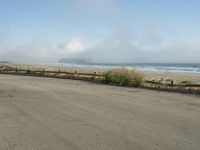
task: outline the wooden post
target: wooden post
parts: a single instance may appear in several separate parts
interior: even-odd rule
[[[18,69],[17,66],[15,71],[18,72]]]
[[[96,76],[96,72],[94,72],[94,76]]]
[[[44,74],[45,70],[44,67],[42,71]]]
[[[172,86],[174,83],[172,79],[171,84]]]
[[[27,69],[27,73],[30,73],[30,69],[31,68]]]
[[[61,70],[59,68],[58,74],[60,74]]]
[[[75,70],[74,74],[77,74],[77,71]]]

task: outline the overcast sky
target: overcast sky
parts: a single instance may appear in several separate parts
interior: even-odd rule
[[[0,0],[0,60],[6,60],[21,63],[53,63],[62,58],[85,58],[90,59],[96,62],[186,62],[200,62],[200,0]]]

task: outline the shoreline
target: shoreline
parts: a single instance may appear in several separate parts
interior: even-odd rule
[[[101,70],[95,70],[87,68],[85,68],[81,70],[77,68],[69,68],[59,69],[58,67],[52,66],[54,67],[46,66],[35,66],[31,65],[22,66],[24,67],[18,65],[17,67],[11,66],[3,66],[8,68],[6,70],[2,68],[0,73],[3,74],[10,74],[15,75],[45,77],[56,78],[69,79],[82,80],[87,81],[100,82],[104,83],[105,81],[105,77],[103,73],[107,70],[105,70],[99,69]],[[137,72],[142,74],[144,78],[143,83],[141,86],[141,88],[151,89],[159,91],[159,90],[162,91],[175,92],[189,94],[195,94],[199,95],[200,93],[200,76],[180,74],[169,73],[151,72],[141,72],[137,71]]]
[[[176,73],[172,72],[174,73],[170,72],[156,72],[144,71],[146,72],[142,71],[138,71],[146,75],[147,78],[151,78],[152,80],[152,78],[157,79],[159,78],[160,80],[160,78],[169,79],[177,81],[189,81],[197,83],[200,83],[200,75],[189,73]]]
[[[152,79],[161,79],[161,78],[165,79],[169,79],[177,81],[190,81],[196,83],[200,83],[200,74],[196,73],[192,73],[185,72],[187,73],[182,72],[178,72],[162,71],[146,71],[134,69],[136,71],[143,74],[147,80]],[[30,68],[31,69],[42,69],[42,68],[54,71],[60,70],[65,71],[74,72],[75,70],[80,72],[87,73],[94,73],[92,72],[102,73],[106,71],[121,68],[119,67],[108,68],[92,67],[74,66],[50,65],[52,64],[46,65],[48,64],[43,65],[39,65],[21,64],[6,64],[9,66],[14,67],[18,67],[26,69]]]

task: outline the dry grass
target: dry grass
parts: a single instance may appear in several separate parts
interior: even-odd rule
[[[142,86],[144,79],[143,75],[140,73],[136,73],[138,72],[127,70],[129,69],[121,68],[123,69],[119,69],[107,71],[104,73],[105,81],[105,83],[110,84],[122,86],[135,87],[137,87]]]

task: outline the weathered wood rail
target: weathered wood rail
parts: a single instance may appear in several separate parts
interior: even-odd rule
[[[96,72],[91,73],[87,73],[79,72],[76,70],[70,72],[68,71],[62,71],[61,69],[57,70],[48,70],[43,68],[43,69],[38,70],[29,68],[27,69],[23,69],[15,67],[6,66],[4,65],[5,66],[0,66],[0,74],[10,74],[23,75],[42,76],[49,77],[66,78],[70,78],[84,80],[89,80],[93,79],[102,80],[104,77],[104,75]],[[172,80],[167,83],[163,83],[161,79],[161,81],[147,80],[145,80],[145,84],[147,84],[143,87],[161,88],[160,87],[164,88],[164,87],[168,88],[169,87],[174,88],[178,87],[199,88],[200,86],[200,84],[199,83],[193,84],[195,83],[174,83],[174,81]]]
[[[101,74],[97,73],[98,72],[88,73],[78,72],[77,70],[69,72],[70,71],[62,71],[61,69],[57,70],[50,70],[44,69],[44,68],[40,70],[33,69],[27,68],[29,69],[23,69],[15,67],[6,66],[0,66],[0,74],[6,74],[23,75],[40,76],[50,77],[65,78],[67,75],[67,78],[81,79],[88,80],[96,78],[101,78],[105,75]]]
[[[175,83],[172,81],[170,81],[170,83],[157,82],[155,81],[146,80],[145,83],[153,84],[163,86],[179,87],[184,87],[182,86],[187,87],[200,87],[200,84],[198,83]]]
[[[65,75],[70,74],[82,75],[93,76],[103,76],[103,74],[97,74],[96,72],[92,73],[82,73],[75,70],[74,72],[70,72],[58,70],[59,71],[52,70],[54,71],[48,70],[39,70],[23,69],[19,69],[15,68],[17,69],[6,69],[0,70],[0,72],[10,73],[14,72],[18,73],[18,72],[33,73],[42,73],[40,74],[45,73],[60,74],[67,74]]]

